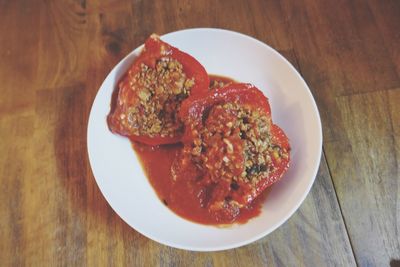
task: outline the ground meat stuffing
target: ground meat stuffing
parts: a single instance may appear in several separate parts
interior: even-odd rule
[[[214,106],[210,111],[204,122],[204,127],[192,130],[195,137],[192,147],[192,159],[198,166],[202,166],[206,168],[212,180],[217,181],[222,177],[228,178],[234,181],[240,180],[254,186],[263,178],[267,176],[273,167],[269,164],[271,160],[269,151],[275,149],[271,143],[270,130],[271,122],[269,118],[258,110],[253,109],[233,103],[227,103]]]
[[[177,116],[181,102],[190,95],[190,90],[194,84],[194,79],[188,79],[183,70],[183,65],[176,60],[165,56],[156,62],[155,69],[141,63],[140,72],[134,73],[129,72],[128,75],[130,88],[135,91],[138,101],[128,109],[126,114],[120,115],[121,122],[124,126],[129,128],[134,135],[146,135],[152,137],[159,135],[163,137],[172,137],[183,132],[183,125]]]
[[[210,82],[209,89],[212,90],[219,88],[221,88],[228,84],[227,82],[216,80],[211,80]]]
[[[215,89],[224,87],[233,82],[235,81],[233,79],[222,76],[214,75],[210,74],[212,75],[209,75],[210,81],[209,86],[209,90],[213,90]]]

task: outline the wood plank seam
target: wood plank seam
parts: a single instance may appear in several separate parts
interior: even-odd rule
[[[336,201],[338,205],[342,219],[346,232],[347,237],[351,248],[352,255],[356,264],[356,266],[359,266],[355,254],[352,241],[350,237],[349,231],[345,220],[340,202],[338,198],[334,181],[332,174],[331,169],[328,162],[324,147],[322,147],[322,151],[323,155],[325,158],[329,176],[331,180],[335,194]],[[301,65],[297,55],[296,49],[291,50],[293,51],[294,58],[298,67],[298,71],[303,78],[304,76],[302,72]]]
[[[345,217],[344,217],[340,201],[339,201],[334,180],[332,176],[331,168],[330,168],[328,160],[326,160],[327,169],[328,169],[329,176],[331,179],[333,185],[336,198],[339,208],[343,222],[344,225],[346,230],[346,234],[348,238],[352,252],[356,265],[359,266],[357,259],[355,255],[355,252],[353,247],[353,243],[349,234],[348,226],[347,226]],[[327,155],[326,155],[324,147],[323,148],[323,153],[325,158],[327,159]]]

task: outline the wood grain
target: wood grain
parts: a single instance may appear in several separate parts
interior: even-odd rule
[[[400,37],[398,30],[400,23],[400,2],[395,0],[318,1],[314,0],[290,1],[187,1],[0,1],[0,77],[0,220],[0,266],[288,266],[394,266],[400,261],[400,190],[399,186],[400,142]],[[201,253],[179,250],[161,245],[142,236],[123,222],[108,205],[95,183],[87,157],[86,128],[90,107],[100,85],[111,68],[129,52],[142,43],[149,34],[156,32],[160,34],[191,27],[217,27],[243,32],[269,44],[288,58],[304,77],[314,94],[322,117],[324,137],[324,152],[316,181],[304,203],[288,222],[266,237],[245,247],[221,252]]]
[[[351,1],[323,2],[307,1],[308,5],[285,3],[285,10],[292,18],[290,23],[294,49],[302,74],[308,82],[316,97],[323,120],[325,153],[357,262],[361,266],[386,266],[394,259],[400,259],[399,238],[398,230],[400,226],[399,205],[399,189],[398,135],[395,130],[399,126],[398,110],[399,100],[397,94],[400,80],[397,70],[399,63],[395,46],[399,44],[398,35],[393,24],[400,25],[400,9],[399,2],[389,2],[383,5],[376,2]]]
[[[393,100],[400,100],[400,88],[388,91],[383,91],[340,97],[337,100],[341,113],[339,114],[345,125],[347,141],[326,142],[325,147],[329,164],[334,177],[334,181],[336,189],[352,242],[356,256],[361,266],[380,266],[387,265],[391,259],[400,259],[400,243],[398,233],[400,222],[399,212],[400,188],[399,181],[400,177],[399,170],[399,135],[394,132],[394,125],[399,123],[394,120],[394,114],[399,114],[398,102],[389,101],[389,94]]]

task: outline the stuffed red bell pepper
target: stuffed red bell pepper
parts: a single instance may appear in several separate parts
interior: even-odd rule
[[[182,101],[192,95],[208,91],[209,79],[204,67],[193,57],[162,41],[156,35],[152,35],[146,41],[142,52],[119,83],[117,100],[107,119],[110,130],[115,133],[128,137],[132,140],[151,145],[174,143],[178,142],[183,134],[184,128],[178,114]]]
[[[208,208],[209,212],[215,214],[217,220],[224,222],[236,219],[241,209],[249,204],[266,188],[281,178],[289,165],[289,154],[290,148],[288,139],[282,130],[276,125],[272,123],[270,106],[266,97],[255,87],[249,84],[233,83],[222,88],[218,88],[197,98],[192,98],[184,101],[179,114],[186,127],[185,134],[183,138],[184,148],[177,165],[182,169],[191,169],[190,173],[195,173],[192,182],[197,184],[196,188],[200,188],[199,192],[195,192],[199,197],[201,205]]]

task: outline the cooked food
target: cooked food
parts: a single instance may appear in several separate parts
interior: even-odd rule
[[[210,90],[214,90],[214,89],[223,87],[229,84],[234,82],[234,80],[230,78],[222,76],[216,75],[209,75],[210,83],[209,88]]]
[[[177,116],[182,101],[192,95],[208,90],[209,78],[205,70],[199,62],[191,56],[160,40],[158,36],[152,35],[147,39],[143,50],[126,74],[119,83],[117,100],[108,117],[108,124],[111,131],[129,137],[133,140],[152,145],[175,143],[179,141],[183,133],[183,125]]]
[[[235,219],[242,208],[249,204],[267,187],[278,180],[288,168],[289,158],[289,149],[288,139],[280,128],[272,123],[269,104],[266,98],[258,89],[251,85],[234,83],[222,88],[218,88],[202,97],[185,101],[181,107],[180,115],[186,126],[186,132],[183,140],[184,146],[181,157],[177,159],[178,163],[174,163],[177,182],[186,182],[189,178],[196,188],[200,204],[208,209],[210,213],[214,214],[216,221],[228,222]],[[196,175],[188,178],[188,170]],[[185,172],[185,177],[178,175]]]
[[[205,70],[196,59],[160,40],[158,36],[152,35],[147,40],[141,53],[119,83],[107,121],[111,131],[130,138],[150,181],[163,203],[180,216],[203,224],[223,224],[246,221],[260,212],[259,206],[260,194],[268,187],[280,179],[289,166],[290,150],[288,139],[282,130],[272,122],[268,100],[261,91],[251,84],[237,83],[229,78],[213,75],[209,77]]]

